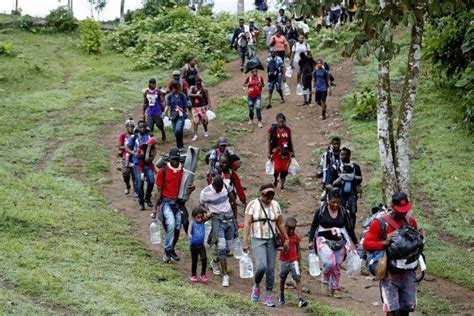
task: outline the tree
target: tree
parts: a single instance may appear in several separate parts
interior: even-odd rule
[[[244,8],[244,0],[238,0],[237,7],[237,13],[239,14],[243,14],[245,9]]]
[[[123,24],[125,23],[124,13],[125,1],[126,0],[121,0],[120,11],[120,23]]]
[[[91,10],[91,17],[94,18],[93,10],[95,10],[97,13],[97,19],[99,19],[99,16],[100,14],[107,4],[107,0],[88,0],[90,4]]]

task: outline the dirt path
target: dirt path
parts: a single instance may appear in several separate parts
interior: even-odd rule
[[[302,107],[302,97],[296,96],[294,77],[290,84],[292,92],[285,105],[276,105],[263,113],[264,128],[251,127],[251,132],[243,134],[238,143],[234,144],[235,150],[245,161],[239,172],[248,197],[255,196],[258,186],[271,180],[264,172],[264,164],[266,160],[266,129],[272,124],[277,113],[281,112],[285,114],[292,130],[297,160],[303,169],[299,177],[300,183],[289,186],[286,192],[277,191],[276,199],[288,205],[284,210],[284,216],[295,216],[301,224],[309,223],[318,204],[317,181],[314,177],[317,157],[311,152],[317,149],[325,148],[331,135],[340,135],[343,139],[343,145],[349,145],[347,133],[343,127],[339,113],[339,99],[352,88],[351,60],[332,66],[338,85],[333,94],[328,100],[329,117],[325,122],[319,119],[319,106]],[[303,278],[303,284],[311,290],[311,294],[306,296],[309,301],[322,301],[332,306],[351,310],[361,315],[378,315],[382,314],[378,284],[363,276],[353,279],[347,277],[345,271],[342,271],[341,285],[347,290],[343,299],[336,299],[320,295],[320,280],[311,278],[306,271]],[[118,170],[120,163],[116,158],[111,158],[109,175],[111,182],[103,187],[104,194],[108,198],[111,208],[128,216],[136,228],[136,233],[157,257],[162,255],[162,246],[151,246],[148,231],[150,209],[144,212],[138,211],[137,203],[133,198],[124,196],[121,174]],[[224,100],[234,96],[245,95],[241,85],[245,76],[239,70],[239,63],[235,61],[226,65],[226,69],[232,76],[231,78],[210,89],[214,109]],[[239,293],[249,297],[252,280],[243,280],[238,277],[238,261],[230,258],[231,288],[221,288],[221,278],[211,275],[209,286],[221,291]],[[183,272],[183,278],[189,279],[190,269],[190,258],[185,241],[180,243],[179,250],[182,260],[175,265]],[[300,314],[304,310],[297,309],[295,300],[291,300],[286,306],[269,310],[273,314]],[[197,189],[188,203],[188,210],[196,206],[200,190],[207,184],[203,176],[199,176],[195,184]],[[201,137],[198,141],[190,143],[191,136],[189,132],[185,136],[185,144],[209,149],[209,143]],[[111,129],[107,139],[115,141],[116,136],[124,129],[120,123]],[[174,144],[174,135],[169,135],[170,141],[160,148],[159,152],[167,152]],[[300,235],[305,235],[309,226],[297,228]],[[206,174],[206,166],[200,166],[196,174]],[[218,133],[215,126],[211,122],[210,135]],[[461,298],[455,296],[452,300],[459,299],[469,302],[474,302],[468,297]],[[110,147],[110,157],[115,157],[116,149]],[[139,108],[137,103],[137,113],[129,113],[123,117],[133,114],[138,118]],[[303,251],[303,257],[307,258],[307,251]],[[289,290],[294,298],[296,294],[293,290]],[[366,213],[360,210],[359,218]],[[437,286],[444,281],[437,279]],[[361,201],[361,210],[366,209]],[[279,283],[276,279],[276,293]],[[242,125],[247,126],[244,118]],[[208,251],[208,257],[212,256]]]

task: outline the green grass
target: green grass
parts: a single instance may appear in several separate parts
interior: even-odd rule
[[[141,91],[150,76],[156,76],[159,82],[165,82],[169,75],[157,68],[145,72],[131,71],[131,61],[106,49],[104,54],[92,57],[84,54],[77,48],[75,37],[57,34],[36,35],[15,30],[0,33],[0,41],[11,41],[19,53],[17,57],[0,56],[0,72],[3,76],[0,94],[0,116],[3,122],[0,133],[5,150],[0,153],[0,252],[2,256],[0,263],[0,314],[49,314],[63,311],[80,314],[159,314],[168,312],[209,313],[263,312],[239,294],[224,294],[211,288],[191,286],[172,265],[163,265],[159,257],[153,256],[135,235],[134,229],[125,217],[109,209],[105,198],[95,186],[107,180],[109,152],[104,143],[116,141],[103,138],[109,133],[108,126],[124,121],[141,103]]]
[[[474,169],[470,163],[474,146],[472,135],[455,123],[459,103],[449,90],[437,87],[428,74],[429,65],[423,64],[422,76],[418,90],[415,108],[411,141],[412,194],[414,199],[414,213],[427,237],[426,253],[429,273],[451,280],[463,286],[474,289],[474,273],[471,266],[474,261],[474,254],[465,250],[474,245],[474,231],[472,223],[474,212],[472,206],[474,202],[472,194],[467,193],[473,191],[472,176]],[[381,175],[378,151],[377,136],[376,121],[357,121],[351,118],[352,111],[348,102],[343,102],[342,114],[354,145],[354,160],[366,163],[372,175],[371,180],[364,185],[364,195],[367,205],[374,205],[381,202]],[[365,86],[376,89],[377,66],[374,59],[369,62],[357,63],[354,69],[358,90]],[[396,88],[401,86],[406,65],[406,45],[403,45],[400,55],[391,63],[392,71],[392,87]],[[399,95],[394,94],[394,106],[398,103]],[[407,35],[403,34],[401,38],[406,43]]]
[[[314,301],[316,302],[311,302],[305,310],[307,312],[313,315],[336,316],[349,316],[356,315],[354,312],[336,308],[330,306],[325,303],[318,301]]]
[[[428,315],[443,314],[441,315],[451,314],[456,313],[449,304],[448,302],[443,300],[438,297],[437,293],[432,290],[421,282],[417,289],[417,310],[423,314]]]

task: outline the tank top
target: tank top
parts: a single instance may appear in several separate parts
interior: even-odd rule
[[[190,94],[196,94],[198,93],[202,95],[201,97],[189,97],[191,98],[192,106],[195,107],[200,107],[207,106],[208,102],[206,94],[205,95],[204,90],[202,86],[199,90],[196,86],[192,86],[190,89]]]
[[[188,85],[193,86],[195,85],[195,80],[196,80],[198,76],[198,72],[196,68],[194,67],[192,68],[188,65],[186,65],[185,79],[187,81]]]
[[[146,97],[148,101],[147,114],[150,115],[161,115],[162,113],[162,109],[161,105],[160,94],[161,94],[160,89],[151,90],[146,88],[145,93]]]
[[[202,245],[204,244],[205,234],[205,226],[204,222],[200,223],[197,223],[193,221],[191,223],[191,236],[190,245],[193,246],[198,245]]]

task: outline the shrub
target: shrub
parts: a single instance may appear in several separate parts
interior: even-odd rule
[[[46,17],[47,22],[47,26],[52,28],[60,32],[68,32],[76,30],[77,26],[77,21],[74,17],[70,10],[65,6],[61,6],[56,9],[50,11],[50,12]]]
[[[226,74],[224,67],[225,62],[221,59],[218,59],[210,63],[209,69],[209,73],[214,76],[217,77],[223,78],[227,75]]]
[[[26,15],[22,17],[17,21],[17,27],[23,30],[28,31],[32,31],[36,30],[33,27],[33,19],[31,16],[27,15]]]
[[[81,46],[85,51],[91,54],[97,54],[101,52],[102,41],[101,24],[89,18],[84,20],[79,23],[79,34]]]
[[[6,56],[10,56],[12,57],[16,55],[16,53],[13,44],[10,42],[0,42],[0,56],[2,55]]]
[[[376,118],[377,104],[377,98],[375,94],[369,88],[365,87],[362,92],[358,93],[354,91],[350,97],[350,103],[353,108],[353,113],[351,117],[357,120],[370,120]]]

